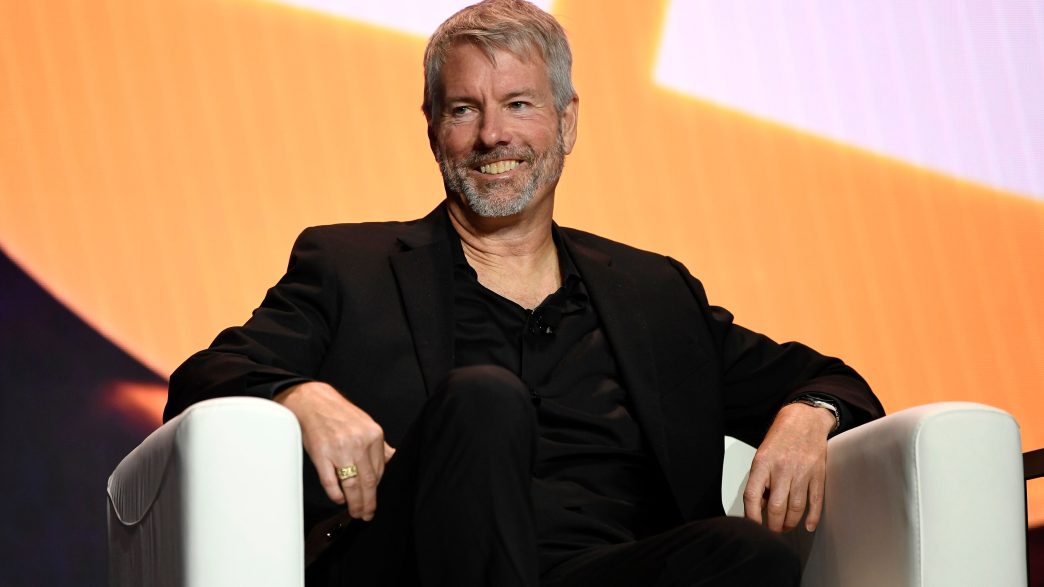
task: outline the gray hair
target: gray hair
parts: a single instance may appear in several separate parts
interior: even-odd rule
[[[453,44],[461,41],[475,44],[493,61],[495,51],[507,51],[521,58],[530,56],[536,48],[546,65],[557,112],[561,113],[576,94],[571,79],[572,55],[565,32],[559,23],[552,16],[525,0],[486,0],[461,10],[442,23],[431,37],[424,54],[425,83],[422,110],[430,122],[435,104],[435,95],[440,84],[441,69]]]

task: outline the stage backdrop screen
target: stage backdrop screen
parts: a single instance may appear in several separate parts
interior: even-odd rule
[[[712,303],[729,307],[740,323],[781,340],[799,340],[844,359],[865,375],[889,411],[944,400],[973,400],[1006,409],[1020,421],[1025,451],[1044,445],[1044,5],[1034,0],[733,0],[662,0],[658,1],[546,0],[571,37],[580,104],[579,137],[557,192],[557,222],[674,256],[706,284]],[[0,443],[5,524],[0,549],[15,562],[0,564],[0,584],[100,584],[104,579],[104,480],[118,460],[158,424],[170,371],[225,327],[243,322],[283,271],[294,237],[307,225],[420,217],[444,197],[420,110],[425,36],[465,1],[319,0],[11,0],[0,3]],[[1030,484],[1029,513],[1032,524],[1044,524],[1044,489]]]

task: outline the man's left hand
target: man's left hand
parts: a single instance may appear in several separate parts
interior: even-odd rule
[[[805,522],[806,529],[811,532],[817,527],[822,512],[827,452],[827,438],[835,423],[834,417],[828,410],[803,404],[789,404],[780,410],[754,457],[748,481],[743,494],[746,518],[763,524],[763,508],[766,514],[764,523],[775,532],[790,530],[798,525],[807,508],[808,512]]]

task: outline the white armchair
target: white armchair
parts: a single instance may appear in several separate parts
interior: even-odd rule
[[[796,531],[787,535],[806,556],[804,586],[1023,586],[1027,584],[1023,469],[1018,425],[1003,411],[973,403],[938,403],[905,410],[840,435],[830,441],[825,514],[815,535]],[[110,585],[115,586],[291,586],[304,584],[304,549],[301,495],[302,454],[298,426],[291,413],[273,402],[251,398],[224,398],[199,403],[158,429],[120,463],[108,481]],[[721,499],[729,515],[743,515],[741,494],[754,449],[728,437]]]
[[[156,430],[119,464],[108,480],[109,581],[112,586],[269,586],[290,587],[304,583],[303,512],[301,483],[302,461],[300,430],[293,414],[275,402],[247,397],[232,397],[201,402]]]
[[[800,529],[787,535],[806,556],[802,583],[803,587],[1023,586],[1027,585],[1025,488],[1019,429],[1013,417],[1000,410],[977,403],[943,402],[906,409],[839,435],[829,442],[824,514],[818,529],[811,535]],[[726,439],[726,459],[723,483],[723,502],[729,515],[743,515],[742,491],[754,449],[733,439]]]

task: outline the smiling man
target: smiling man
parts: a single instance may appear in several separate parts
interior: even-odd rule
[[[539,59],[536,55],[517,55],[497,48],[488,53],[475,44],[455,44],[451,53],[442,56],[440,96],[425,104],[433,150],[446,182],[447,193],[462,195],[468,207],[480,218],[505,217],[524,213],[535,197],[540,195],[540,201],[532,210],[550,218],[554,189],[563,168],[565,155],[571,150],[576,137],[577,99],[575,94],[563,100],[553,95],[548,75],[534,58]]]
[[[489,0],[456,13],[433,34],[425,54],[424,110],[430,146],[444,178],[446,199],[420,221],[321,226],[304,231],[294,247],[288,271],[245,325],[223,331],[210,348],[194,355],[172,375],[166,419],[203,398],[250,394],[279,401],[297,416],[310,465],[305,473],[306,529],[344,510],[354,519],[308,570],[309,583],[335,585],[796,585],[800,563],[775,535],[801,523],[814,530],[821,512],[828,436],[882,415],[882,408],[863,380],[842,362],[796,343],[781,344],[734,324],[728,311],[708,304],[701,284],[675,260],[553,224],[555,187],[577,137],[579,101],[570,81],[571,55],[564,32],[552,17],[522,0]],[[724,518],[719,496],[724,433],[759,446],[745,494],[746,518]]]

